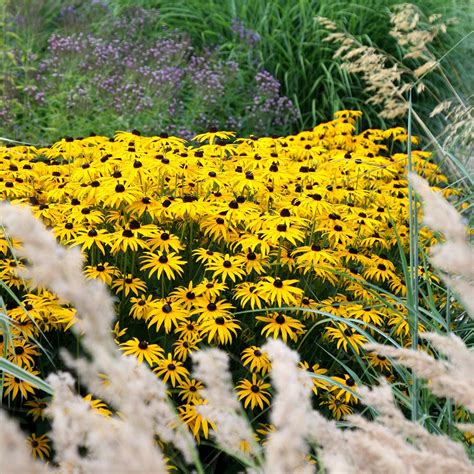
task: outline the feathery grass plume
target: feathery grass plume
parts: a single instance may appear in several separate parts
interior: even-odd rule
[[[403,365],[409,367],[420,377],[426,379],[432,392],[438,396],[452,398],[455,402],[464,406],[474,412],[474,352],[468,349],[460,338],[452,334],[445,336],[434,333],[425,333],[421,337],[431,342],[436,349],[447,356],[447,360],[438,360],[421,351],[415,351],[411,349],[395,348],[377,344],[369,344],[365,347],[384,356],[393,358]]]
[[[137,430],[134,423],[117,417],[105,417],[93,410],[89,403],[73,392],[74,381],[70,374],[66,373],[50,374],[48,379],[55,392],[51,405],[47,410],[48,415],[52,417],[52,430],[51,434],[55,444],[56,460],[60,465],[62,472],[118,472],[123,471],[125,466],[128,472],[144,471],[149,472],[166,472],[166,466],[161,451],[155,447],[153,436],[146,432]],[[81,454],[81,449],[86,451],[86,455]]]
[[[434,58],[428,47],[440,32],[445,33],[447,30],[447,24],[443,22],[441,15],[431,15],[426,25],[421,25],[422,14],[420,10],[415,4],[409,3],[401,3],[393,6],[393,10],[390,15],[390,19],[392,26],[390,33],[405,50],[404,59],[420,59],[426,61],[420,68],[432,63]],[[415,70],[415,75],[418,77],[423,74],[417,74]]]
[[[446,242],[430,248],[430,262],[441,271],[444,280],[459,296],[469,314],[474,318],[474,250],[467,240],[467,231],[462,217],[451,204],[444,199],[441,194],[432,192],[426,180],[410,172],[409,178],[417,192],[423,200],[423,222],[433,230],[444,234]]]
[[[212,434],[221,448],[237,457],[248,466],[255,466],[256,461],[253,457],[260,458],[259,452],[260,448],[256,442],[251,427],[233,390],[233,385],[229,365],[228,356],[223,351],[216,349],[207,349],[192,353],[193,367],[193,376],[206,386],[202,391],[203,398],[207,400],[206,404],[197,406],[198,412],[208,419],[215,423],[216,427]],[[245,452],[242,448],[244,445],[250,452]]]
[[[470,154],[474,140],[474,108],[467,103],[464,103],[460,96],[452,99],[441,102],[434,108],[430,114],[430,118],[442,113],[444,114],[444,121],[446,125],[440,138],[440,142],[443,148],[455,150],[469,173],[474,172],[474,163],[471,158]]]
[[[79,336],[92,357],[93,362],[89,362],[78,360],[71,364],[81,373],[85,382],[90,384],[92,389],[100,390],[100,373],[105,374],[107,378],[107,385],[101,391],[105,399],[113,404],[124,416],[128,421],[132,437],[138,439],[144,436],[152,439],[155,432],[159,435],[162,441],[173,443],[182,453],[186,461],[190,463],[194,453],[194,442],[189,432],[184,429],[166,396],[165,385],[150,372],[131,358],[124,358],[114,345],[110,329],[114,316],[113,303],[104,284],[94,281],[86,280],[81,272],[82,260],[80,252],[76,249],[66,249],[57,244],[52,234],[48,232],[42,223],[35,219],[28,208],[3,203],[0,207],[0,220],[10,234],[22,242],[21,255],[30,262],[25,272],[35,285],[48,287],[59,296],[74,305],[78,313],[77,324],[72,328]],[[72,362],[70,356],[67,361]]]
[[[392,119],[405,116],[408,110],[408,103],[404,95],[414,84],[418,93],[425,89],[425,85],[420,79],[439,65],[437,59],[430,51],[428,47],[441,32],[445,33],[452,18],[443,23],[441,15],[432,15],[427,20],[422,22],[422,12],[416,5],[409,3],[402,3],[394,6],[390,16],[392,27],[389,34],[395,38],[404,52],[401,60],[376,47],[364,45],[352,35],[346,31],[339,31],[336,24],[324,17],[314,17],[330,34],[323,41],[334,43],[339,46],[332,58],[342,58],[342,68],[352,74],[361,74],[362,78],[365,83],[365,90],[370,96],[366,102],[375,105],[380,105],[383,109],[378,115],[384,119]],[[416,60],[418,65],[414,69],[402,60]]]
[[[430,433],[418,424],[407,420],[401,411],[396,407],[390,385],[385,381],[381,381],[381,385],[373,388],[361,387],[359,391],[363,399],[363,403],[376,409],[379,414],[373,422],[359,415],[353,415],[347,418],[353,429],[344,431],[345,442],[341,450],[352,464],[351,472],[370,473],[377,473],[382,472],[392,474],[402,472],[425,473],[437,473],[442,474],[447,472],[466,473],[473,473],[474,469],[466,455],[462,445],[454,442],[444,435],[435,435]],[[332,470],[329,465],[329,472],[337,472]]]
[[[4,412],[0,409],[0,472],[6,474],[24,473],[33,474],[49,474],[54,471],[45,464],[35,460],[31,457],[30,450],[25,441],[24,435],[19,428],[16,422],[8,418]]]
[[[309,450],[307,439],[311,431],[310,421],[311,410],[311,382],[307,373],[298,369],[299,356],[296,352],[291,350],[282,342],[278,340],[271,339],[261,348],[267,352],[272,364],[271,378],[276,391],[269,420],[276,428],[275,432],[270,433],[265,449],[265,472],[275,474],[300,473],[313,473],[315,468],[304,459]]]

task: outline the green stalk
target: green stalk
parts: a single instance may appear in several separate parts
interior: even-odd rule
[[[418,332],[418,308],[419,298],[418,275],[418,239],[417,198],[410,180],[408,184],[409,194],[409,222],[410,244],[409,259],[410,269],[409,274],[411,291],[407,293],[408,313],[411,330],[411,337],[412,341],[411,345],[412,349],[417,350],[419,337]],[[408,172],[414,172],[412,156],[412,111],[413,107],[412,98],[412,89],[409,89],[409,96],[408,123],[408,140],[407,144],[408,164]],[[418,419],[418,381],[414,372],[412,372],[412,385],[411,398],[412,410],[411,417],[414,422]]]

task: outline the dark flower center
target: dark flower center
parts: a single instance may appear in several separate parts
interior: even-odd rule
[[[101,272],[105,270],[105,266],[103,265],[97,265],[96,268],[97,271]]]
[[[348,378],[346,381],[346,385],[350,387],[353,387],[355,385],[355,381],[351,378]]]
[[[215,320],[216,324],[220,325],[224,325],[225,321],[223,317],[217,317]]]
[[[344,330],[344,335],[347,337],[351,337],[353,334],[352,330],[348,328]]]
[[[225,260],[223,263],[223,265],[225,268],[229,268],[233,265],[232,264],[229,260]]]
[[[141,226],[141,224],[136,220],[132,220],[129,224],[130,229],[131,229],[135,230],[140,228]]]
[[[287,230],[287,225],[285,224],[278,224],[277,227],[277,231],[280,232],[286,232]]]
[[[316,252],[321,250],[321,247],[319,245],[315,244],[314,243],[311,247],[311,250]]]
[[[115,192],[120,193],[124,192],[125,191],[125,187],[121,184],[117,184],[115,188]]]
[[[169,371],[173,371],[177,369],[176,368],[175,364],[171,363],[167,365],[167,367]]]
[[[145,204],[149,204],[151,203],[151,199],[149,197],[146,197],[142,198],[142,203]]]
[[[254,349],[254,356],[257,357],[261,357],[262,353],[260,350],[256,349],[255,351]]]
[[[159,263],[164,264],[165,264],[169,261],[168,260],[167,256],[163,255],[159,257]]]
[[[172,310],[172,309],[171,305],[167,303],[168,304],[163,305],[162,309],[162,313],[163,312],[167,314],[169,314]]]
[[[216,219],[216,223],[219,225],[225,224],[223,223],[225,222],[223,218],[219,217],[217,218]]]
[[[128,238],[132,238],[134,236],[133,232],[129,229],[125,229],[122,233],[122,236]]]
[[[168,240],[169,240],[170,237],[168,233],[165,232],[161,234],[161,240],[165,241]]]
[[[285,323],[285,317],[282,315],[278,315],[275,320],[277,323],[281,325]]]
[[[133,281],[133,279],[131,278],[125,278],[125,283],[127,284],[131,284]]]
[[[215,311],[217,309],[217,305],[214,303],[209,303],[207,306],[207,310],[210,311]]]
[[[247,259],[251,261],[253,261],[257,259],[257,257],[255,253],[253,252],[251,252],[247,254]]]
[[[334,228],[335,231],[340,232],[343,230],[342,226],[338,225],[335,225]]]
[[[275,279],[274,283],[273,281],[273,286],[277,288],[281,288],[283,287],[283,283],[281,279]]]
[[[291,215],[289,210],[285,208],[280,211],[280,216],[283,217],[290,217],[290,215]]]
[[[195,293],[191,291],[190,291],[186,293],[186,298],[190,300],[196,299],[195,298]]]
[[[251,391],[254,393],[259,393],[260,390],[258,386],[256,385],[252,385],[251,387]]]
[[[21,356],[25,351],[23,347],[19,346],[20,347],[15,347],[15,354],[19,356]]]
[[[90,237],[94,237],[98,235],[97,231],[95,229],[91,229],[88,233],[89,238]]]
[[[138,345],[139,349],[144,350],[146,350],[148,347],[148,342],[146,341],[140,341]]]
[[[383,264],[378,264],[377,267],[380,271],[386,271],[386,266]]]

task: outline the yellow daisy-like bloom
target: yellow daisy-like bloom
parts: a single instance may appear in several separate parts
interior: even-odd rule
[[[328,401],[324,403],[326,404],[336,420],[339,420],[344,417],[353,413],[353,409],[346,403],[340,399],[335,396],[329,396]]]
[[[261,333],[266,337],[273,336],[274,339],[281,337],[286,344],[288,338],[296,342],[298,338],[298,336],[304,332],[304,325],[296,319],[278,312],[274,312],[267,316],[257,316],[256,319],[267,324],[263,328]]]
[[[29,370],[34,366],[34,356],[39,356],[40,352],[32,345],[23,340],[13,340],[13,348],[10,348],[8,359],[13,362],[20,367],[25,368]]]
[[[162,326],[167,334],[171,332],[172,328],[178,326],[179,323],[186,321],[189,317],[189,313],[185,310],[179,307],[177,303],[169,302],[165,299],[154,304],[148,315],[148,326],[150,327],[156,325],[155,329],[158,333]]]
[[[327,337],[333,341],[337,341],[337,348],[343,347],[344,351],[347,353],[348,345],[358,354],[360,354],[360,349],[367,341],[366,337],[362,335],[355,330],[351,327],[346,324],[342,323],[336,323],[336,327],[329,326],[325,327]]]
[[[249,305],[253,309],[258,308],[262,308],[262,291],[260,286],[251,282],[245,282],[236,286],[234,292],[235,296],[240,302],[243,307]]]
[[[141,260],[141,270],[149,270],[148,276],[151,278],[154,273],[156,273],[159,280],[163,274],[170,280],[174,280],[177,275],[181,276],[185,270],[183,268],[187,261],[182,260],[180,256],[173,252],[167,254],[162,252],[155,254],[151,252],[145,252],[144,256]]]
[[[44,461],[49,458],[51,450],[49,438],[45,435],[37,436],[34,432],[27,438],[27,442],[31,449],[32,456],[35,458],[39,458]]]
[[[206,440],[209,436],[209,429],[216,430],[216,426],[213,421],[205,418],[197,411],[196,407],[208,403],[204,400],[197,400],[192,403],[178,407],[178,412],[181,419],[189,428],[199,444],[200,441],[201,432]]]
[[[234,283],[237,279],[241,279],[245,275],[245,271],[243,267],[245,261],[242,256],[229,256],[229,254],[224,255],[226,256],[221,256],[213,261],[207,265],[207,269],[213,271],[213,278],[222,278],[222,281],[226,281],[229,277]]]
[[[235,319],[230,316],[218,316],[216,317],[208,317],[200,323],[200,330],[202,335],[207,338],[208,342],[214,341],[220,344],[231,344],[233,336],[237,336],[237,332],[240,328]]]
[[[115,289],[116,292],[119,293],[123,292],[127,297],[130,292],[136,295],[147,290],[146,283],[137,277],[132,277],[134,276],[130,274],[128,274],[116,280],[112,284],[112,289]]]
[[[109,410],[107,406],[102,400],[98,399],[94,399],[92,398],[92,394],[89,394],[85,396],[84,395],[83,400],[89,403],[92,409],[101,415],[105,417],[110,417],[112,414],[111,410]]]
[[[260,372],[262,376],[269,372],[271,368],[271,363],[266,353],[262,351],[260,347],[255,346],[251,346],[251,347],[244,349],[241,354],[241,358],[243,365],[248,367],[251,372]]]
[[[47,407],[48,406],[46,402],[41,400],[29,400],[31,401],[26,401],[24,405],[30,409],[27,411],[27,415],[31,416],[33,417],[33,421],[35,422],[40,419],[43,420],[45,419],[45,415],[44,411]]]
[[[183,365],[180,361],[173,359],[172,355],[168,354],[166,359],[161,359],[157,362],[157,366],[153,370],[156,374],[162,378],[165,383],[169,380],[172,386],[175,387],[179,384],[183,383],[185,379],[189,378],[189,372]]]
[[[292,285],[299,282],[299,280],[284,280],[267,276],[258,284],[261,291],[262,297],[265,301],[271,304],[277,303],[279,307],[284,303],[288,305],[296,305],[298,300],[303,294],[303,290]]]
[[[110,286],[112,283],[113,278],[119,275],[119,270],[108,262],[104,262],[98,264],[94,266],[86,266],[84,269],[84,273],[87,278],[94,279],[100,279],[106,284]]]
[[[221,139],[229,139],[235,137],[235,132],[225,131],[219,131],[215,128],[211,128],[208,132],[194,136],[192,140],[198,141],[202,143],[209,140],[209,144],[212,145],[214,144],[216,138]]]
[[[125,355],[132,355],[136,357],[141,364],[145,358],[145,360],[151,367],[160,360],[164,354],[164,350],[157,344],[149,344],[148,341],[142,340],[141,341],[135,337],[130,340],[120,344],[119,347],[123,351]]]
[[[96,229],[94,228],[89,230],[83,230],[78,232],[76,237],[71,240],[71,246],[81,245],[83,250],[87,250],[93,247],[93,246],[99,249],[102,254],[106,253],[105,245],[110,245],[110,237],[105,229]]]
[[[178,386],[180,390],[178,395],[183,399],[185,403],[196,403],[201,400],[202,400],[199,392],[205,387],[201,382],[194,379],[190,379],[184,381]]]
[[[11,394],[13,401],[19,393],[23,398],[27,399],[31,393],[31,395],[35,395],[36,388],[31,384],[14,376],[9,374],[5,374],[4,389],[4,397],[7,397]],[[29,372],[34,375],[40,375],[39,371],[33,370]]]
[[[262,410],[265,404],[270,406],[270,393],[266,389],[270,388],[270,384],[266,383],[259,379],[258,379],[256,374],[252,374],[251,380],[245,379],[241,380],[237,386],[236,385],[239,400],[244,400],[244,406],[246,409],[249,405],[252,410],[258,405]]]

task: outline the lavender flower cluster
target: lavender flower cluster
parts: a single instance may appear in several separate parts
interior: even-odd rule
[[[50,36],[46,53],[40,61],[30,84],[22,89],[31,110],[40,110],[47,123],[49,111],[55,116],[62,115],[73,133],[76,119],[99,127],[98,132],[106,133],[116,128],[139,127],[145,132],[159,132],[164,130],[188,136],[209,126],[226,127],[244,133],[249,131],[256,134],[269,133],[271,127],[283,127],[295,119],[295,108],[288,98],[280,96],[278,81],[266,71],[255,70],[250,83],[241,80],[242,74],[249,76],[238,62],[223,59],[218,48],[209,48],[199,51],[195,49],[186,35],[176,31],[161,30],[159,35],[149,36],[142,33],[153,16],[146,10],[137,8],[125,17],[114,18],[107,31],[91,32],[54,33]],[[258,34],[246,28],[236,19],[231,28],[239,39],[250,46],[259,40]],[[65,9],[59,15],[69,17],[75,12]],[[48,122],[45,127],[52,127]]]

